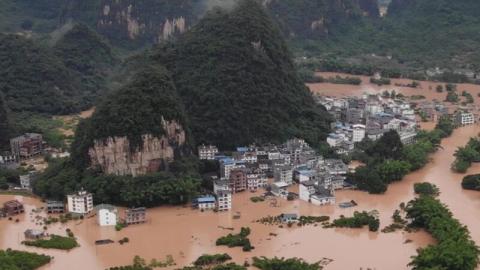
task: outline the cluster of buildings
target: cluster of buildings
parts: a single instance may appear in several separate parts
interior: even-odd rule
[[[146,208],[142,207],[126,209],[121,217],[118,209],[114,206],[107,204],[102,204],[94,206],[92,194],[82,189],[75,193],[67,195],[67,202],[50,200],[46,201],[45,209],[48,214],[59,214],[68,213],[77,216],[95,215],[99,226],[114,226],[120,223],[128,225],[144,223],[147,221]],[[5,217],[12,216],[24,213],[24,207],[22,203],[16,200],[12,200],[4,203],[2,208],[0,208],[0,217]],[[34,233],[33,230],[28,233]]]
[[[129,225],[142,223],[146,222],[146,208],[142,207],[126,209],[121,218],[118,210],[115,206],[107,204],[101,204],[94,207],[93,200],[93,195],[85,190],[81,190],[73,194],[67,195],[67,209],[69,213],[80,215],[88,215],[94,213],[96,214],[98,226],[114,226],[121,222],[122,224]],[[59,204],[63,202],[57,202]]]
[[[335,203],[334,193],[335,189],[343,188],[347,167],[341,160],[327,159],[317,155],[314,149],[301,139],[292,139],[281,145],[272,145],[239,147],[229,156],[221,155],[215,146],[207,146],[203,145],[198,148],[200,160],[216,160],[219,164],[219,176],[213,176],[214,185],[213,194],[197,198],[193,205],[203,210],[214,209],[221,211],[232,209],[232,194],[247,191],[255,192],[260,188],[267,188],[272,195],[286,198],[293,193],[288,190],[295,183],[301,183],[308,182],[316,189],[308,196],[304,194],[303,199],[315,203],[319,201],[318,205]],[[271,183],[268,179],[273,179]],[[314,197],[313,201],[309,197]]]
[[[449,117],[453,122],[456,127],[471,125],[475,124],[479,118],[479,108],[474,104],[469,104],[464,106],[450,105],[446,104],[442,102],[430,101],[425,101],[418,104],[417,107],[418,113],[424,118],[429,121],[436,122],[441,117]]]
[[[360,97],[337,98],[321,97],[317,100],[321,103],[336,120],[332,125],[334,131],[327,137],[327,142],[331,147],[335,148],[338,154],[347,154],[352,152],[355,148],[355,144],[367,138],[374,141],[379,139],[385,133],[391,130],[397,131],[403,143],[408,144],[414,143],[417,131],[416,113],[408,101],[384,98],[379,95],[365,95]]]

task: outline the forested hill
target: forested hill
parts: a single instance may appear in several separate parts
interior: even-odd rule
[[[9,143],[10,134],[9,129],[9,121],[7,108],[2,95],[0,94],[0,150],[4,149],[4,148],[8,147]]]
[[[0,31],[13,32],[31,30],[36,33],[48,33],[68,22],[83,23],[96,30],[117,46],[130,49],[138,48],[172,38],[184,32],[198,22],[208,9],[218,6],[229,8],[241,0],[150,0],[146,1],[126,0],[18,0],[14,1],[4,1],[0,3]],[[377,0],[256,0],[264,5],[282,27],[283,32],[291,37],[324,37],[335,32],[342,26],[357,22],[360,17],[370,17],[377,18],[379,14]]]
[[[39,45],[31,40],[18,35],[0,35],[0,91],[3,93],[8,105],[12,111],[30,111],[42,113],[68,113],[79,109],[80,105],[73,101],[72,97],[79,96],[80,81],[73,74],[70,70],[65,67],[60,59],[54,55],[50,48]]]
[[[463,66],[478,69],[478,64],[480,60],[480,53],[478,49],[480,45],[480,37],[478,33],[480,29],[480,1],[472,0],[451,1],[447,0],[393,0],[389,7],[387,16],[383,26],[377,37],[378,45],[383,47],[392,54],[397,55],[405,61],[416,61],[422,64],[445,66],[445,61],[457,66]]]
[[[132,150],[143,147],[142,135],[151,135],[159,138],[168,133],[164,129],[162,121],[174,121],[186,128],[186,118],[181,100],[167,70],[160,65],[153,66],[145,65],[140,71],[136,71],[131,80],[121,88],[107,95],[99,105],[91,118],[82,121],[77,131],[75,140],[72,148],[74,160],[78,168],[85,168],[89,166],[88,150],[93,146],[95,140],[104,140],[111,137],[127,137]]]
[[[63,35],[56,43],[53,48],[55,54],[62,60],[66,67],[75,72],[74,74],[82,79],[81,83],[83,88],[83,95],[85,98],[84,102],[93,103],[95,99],[107,86],[107,79],[115,64],[120,62],[115,56],[109,43],[102,37],[88,27],[82,24],[77,24],[70,30]]]
[[[165,64],[172,73],[174,81],[188,113],[194,137],[197,143],[210,143],[226,148],[257,142],[281,142],[294,136],[304,138],[316,145],[325,138],[329,128],[329,118],[324,109],[316,105],[310,93],[298,76],[291,59],[291,55],[278,29],[272,22],[266,11],[256,0],[243,0],[231,12],[220,9],[213,9],[196,25],[171,45],[161,46],[154,51],[157,62]]]
[[[37,40],[19,35],[12,34],[8,35],[0,34],[0,88],[10,109],[14,112],[31,112],[49,114],[65,114],[79,111],[92,106],[95,99],[106,89],[105,78],[115,59],[110,48],[93,32],[82,26],[75,26],[61,38],[53,48]]]
[[[272,0],[264,2],[268,10],[289,38],[300,39],[310,38],[315,39],[326,38],[330,35],[334,35],[343,28],[347,28],[356,23],[365,17],[375,19],[379,17],[379,9],[377,0],[319,0],[315,1],[309,0]]]

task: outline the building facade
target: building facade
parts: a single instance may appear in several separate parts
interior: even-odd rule
[[[118,216],[118,212],[117,208],[111,205],[106,204],[103,204],[96,206],[97,218],[97,222],[99,226],[113,226],[117,225]]]
[[[83,215],[90,213],[93,209],[93,196],[92,194],[87,192],[87,191],[82,190],[78,192],[67,196],[67,204],[68,212]]]
[[[144,207],[139,207],[137,208],[132,208],[125,210],[125,223],[128,225],[136,224],[145,223],[147,218],[146,215],[146,208]]]
[[[27,133],[21,136],[13,138],[10,141],[11,151],[13,155],[19,159],[24,159],[29,158],[42,153],[43,151],[43,139],[41,134],[31,133]]]
[[[218,149],[216,146],[210,145],[202,145],[198,147],[198,155],[200,160],[214,160],[216,155],[217,153],[218,155]]]

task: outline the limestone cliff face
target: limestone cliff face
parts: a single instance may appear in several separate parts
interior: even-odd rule
[[[101,0],[100,7],[100,11],[97,20],[97,30],[112,40],[118,40],[125,39],[142,43],[146,42],[151,43],[165,40],[177,34],[185,32],[189,25],[193,24],[193,7],[190,0],[162,0],[146,1],[124,0]]]
[[[168,169],[168,164],[174,160],[176,149],[186,144],[185,131],[181,125],[174,121],[168,122],[162,120],[164,129],[167,134],[159,138],[148,134],[142,135],[143,143],[141,148],[132,151],[127,137],[110,137],[104,140],[94,140],[94,146],[89,149],[89,155],[92,167],[100,167],[104,173],[118,175],[131,175],[136,176],[158,171]]]

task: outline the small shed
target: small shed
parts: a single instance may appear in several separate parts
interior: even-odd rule
[[[293,213],[288,213],[286,214],[282,214],[281,217],[282,222],[285,223],[295,222],[298,221],[298,215]]]
[[[25,238],[28,239],[40,239],[46,237],[46,233],[44,231],[32,229],[27,229],[24,233]]]

